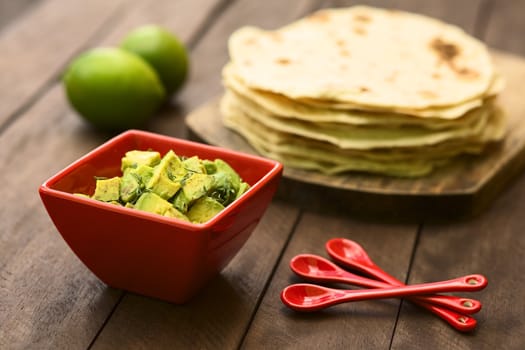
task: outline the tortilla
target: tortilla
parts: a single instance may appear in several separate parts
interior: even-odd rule
[[[303,119],[322,121],[339,121],[357,125],[374,124],[411,124],[425,126],[431,128],[438,128],[445,127],[453,123],[461,122],[462,117],[470,110],[481,106],[486,100],[494,97],[504,88],[505,82],[499,75],[495,76],[489,88],[483,96],[457,105],[440,108],[415,109],[397,108],[384,108],[365,106],[360,106],[350,103],[344,103],[333,101],[306,99],[293,100],[281,94],[251,88],[245,85],[235,72],[235,67],[230,63],[223,68],[223,82],[226,87],[254,101],[277,114]]]
[[[461,118],[451,119],[453,120],[437,118],[419,118],[409,115],[399,114],[391,112],[374,112],[355,110],[342,110],[318,107],[290,100],[283,96],[261,91],[249,89],[235,79],[225,78],[224,83],[227,88],[246,100],[252,101],[272,114],[280,117],[296,119],[316,123],[338,123],[359,126],[395,127],[406,126],[416,126],[431,129],[440,129],[454,127],[459,127],[471,123],[472,119],[476,115],[464,113]],[[475,106],[479,107],[484,103],[489,101],[488,99]],[[469,108],[467,111],[474,108]]]
[[[294,100],[306,99],[354,104],[360,106],[387,108],[404,108],[412,110],[459,105],[465,102],[480,98],[489,90],[495,74],[490,56],[485,45],[459,28],[425,16],[404,12],[360,6],[350,8],[322,10],[287,26],[274,31],[267,31],[252,27],[243,27],[231,35],[229,42],[229,53],[238,77],[249,87],[283,95]]]
[[[269,128],[279,131],[301,136],[315,140],[328,142],[344,149],[367,149],[397,147],[418,147],[440,143],[448,140],[475,137],[483,132],[488,122],[491,111],[491,103],[470,112],[476,115],[476,118],[471,118],[473,122],[462,128],[441,129],[434,131],[425,128],[409,127],[391,128],[367,127],[355,127],[343,124],[313,123],[295,120],[284,120],[270,113],[259,106],[228,91],[223,98],[222,103],[232,105],[232,108],[238,109]]]
[[[407,177],[427,175],[434,167],[431,161],[411,161],[378,161],[365,158],[344,156],[340,157],[335,156],[329,152],[324,155],[321,149],[314,153],[305,154],[309,150],[306,148],[296,148],[297,152],[281,152],[277,144],[268,141],[264,136],[259,134],[253,129],[247,128],[242,126],[242,122],[237,121],[235,114],[230,114],[224,118],[225,124],[243,136],[257,151],[263,155],[282,162],[286,166],[290,166],[296,168],[319,171],[325,174],[333,175],[347,171],[362,171]]]

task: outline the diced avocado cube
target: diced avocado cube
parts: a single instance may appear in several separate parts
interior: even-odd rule
[[[132,208],[133,209],[134,208],[134,204],[133,204],[129,202],[128,201],[125,205],[126,208]]]
[[[249,184],[245,182],[241,182],[239,189],[235,198],[236,199],[237,199],[250,188],[250,186]]]
[[[95,192],[92,198],[97,200],[106,202],[117,201],[119,200],[120,194],[119,187],[120,189],[120,177],[114,177],[109,179],[97,179],[96,184]]]
[[[185,196],[184,191],[179,191],[176,195],[173,201],[173,204],[176,209],[183,213],[186,213],[188,209],[190,202],[190,200]]]
[[[140,178],[140,182],[141,188],[145,188],[146,185],[149,181],[153,175],[153,169],[155,168],[145,165],[140,165],[136,168],[127,168],[123,174],[132,173],[136,175]]]
[[[234,187],[231,180],[231,176],[229,174],[222,172],[218,172],[212,175],[215,179],[214,184],[210,192],[209,191],[209,196],[213,198],[223,205],[225,206],[232,202],[236,197],[237,192]]]
[[[141,190],[141,183],[140,176],[130,171],[126,171],[121,179],[120,184],[120,199],[126,203],[130,202],[134,202],[138,197],[142,191]]]
[[[184,160],[183,163],[184,168],[189,172],[200,173],[205,173],[205,169],[201,161],[197,156],[193,156]]]
[[[184,180],[184,184],[182,188],[183,193],[190,203],[194,201],[207,194],[212,187],[215,181],[213,176],[204,174],[194,173]]]
[[[172,204],[167,201],[156,194],[151,192],[144,192],[138,199],[134,206],[135,209],[143,210],[145,211],[162,215],[170,208],[172,208]]]
[[[152,176],[146,185],[146,188],[154,192],[163,198],[168,199],[174,196],[177,191],[182,187],[180,182],[186,173],[179,158],[170,150],[162,159],[160,163],[154,168]]]
[[[209,220],[222,210],[225,207],[215,200],[209,197],[202,197],[196,201],[191,207],[186,216],[193,222],[198,223],[203,223]]]
[[[231,183],[235,191],[235,193],[237,193],[241,181],[240,177],[236,171],[232,168],[224,161],[220,159],[216,159],[214,162],[217,168],[217,172],[222,172],[228,175],[230,178]]]
[[[219,165],[217,172],[213,175],[215,179],[215,183],[213,188],[209,195],[226,207],[241,195],[250,187],[247,183],[241,181],[240,176],[230,167],[225,163],[219,160],[215,160]]]
[[[205,169],[205,173],[208,174],[213,174],[217,171],[217,167],[215,163],[213,161],[207,160],[202,160],[202,163]]]
[[[173,180],[181,180],[187,173],[187,172],[180,158],[171,150],[165,154],[166,155],[162,158],[159,168],[163,166],[166,170],[169,176]]]
[[[135,168],[128,167],[124,172],[121,183],[121,200],[124,202],[135,202],[138,197],[143,191],[153,175],[153,168],[149,166],[145,165],[140,165]]]
[[[136,168],[141,165],[146,165],[152,167],[156,166],[160,161],[160,153],[153,151],[144,151],[135,150],[126,152],[125,157],[122,158],[121,163],[121,170],[124,171],[127,167]]]
[[[230,166],[224,161],[220,159],[217,159],[213,162],[217,170],[213,175],[215,179],[215,185],[211,192],[210,191],[210,196],[221,203],[222,205],[227,206],[237,198],[241,184],[241,179],[238,173]]]
[[[177,218],[186,221],[190,221],[188,217],[173,207],[170,207],[164,214],[164,216],[168,217]]]
[[[148,183],[146,187],[163,198],[166,199],[170,199],[179,190],[181,186],[180,182],[175,182],[169,179],[166,174],[161,172],[156,177],[154,172],[153,176]]]

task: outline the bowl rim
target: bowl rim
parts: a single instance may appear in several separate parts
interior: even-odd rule
[[[41,184],[39,188],[39,193],[101,209],[145,219],[183,228],[190,231],[198,231],[211,228],[243,203],[253,197],[256,192],[263,187],[282,171],[283,166],[280,162],[270,159],[229,149],[160,134],[141,130],[130,129],[119,134],[111,138],[74,161],[50,177]],[[68,175],[81,165],[96,157],[102,152],[110,149],[117,144],[127,138],[144,137],[160,141],[204,149],[218,154],[218,159],[221,154],[228,154],[237,157],[265,163],[271,167],[269,171],[238,198],[209,220],[203,223],[193,223],[175,218],[167,217],[157,214],[104,202],[93,199],[80,196],[68,192],[62,191],[52,188],[53,185]]]

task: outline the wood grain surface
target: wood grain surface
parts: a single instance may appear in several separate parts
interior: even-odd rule
[[[439,223],[413,217],[403,223],[391,223],[382,214],[363,221],[352,211],[364,203],[337,202],[330,210],[316,210],[328,205],[314,193],[301,192],[302,206],[276,199],[240,253],[209,286],[186,305],[175,305],[106,287],[84,267],[59,236],[38,198],[37,189],[44,180],[113,135],[89,128],[67,104],[59,78],[70,60],[80,52],[99,45],[116,45],[127,31],[140,24],[160,23],[179,35],[190,50],[191,72],[185,87],[152,120],[146,129],[166,135],[189,138],[184,116],[221,93],[220,69],[228,59],[226,41],[231,32],[243,25],[254,24],[268,29],[278,27],[318,8],[351,5],[355,1],[281,0],[119,0],[115,1],[43,0],[11,4],[11,17],[0,30],[0,181],[2,188],[0,239],[0,349],[9,349],[329,349],[525,349],[525,304],[522,291],[525,283],[520,274],[524,267],[525,242],[523,213],[525,209],[525,176],[519,171],[511,183],[494,190],[499,194],[491,206],[475,217],[461,221],[449,219]],[[489,287],[473,295],[484,303],[475,333],[460,334],[442,321],[408,303],[394,299],[341,305],[319,313],[303,314],[286,309],[279,299],[279,291],[288,284],[299,281],[288,268],[288,260],[297,253],[314,253],[326,256],[323,247],[325,240],[339,235],[360,242],[379,265],[399,279],[412,283],[445,279],[472,272],[487,274]],[[427,1],[407,0],[377,0],[364,3],[424,13],[457,24],[499,50],[525,55],[524,20],[525,2],[508,0]],[[506,67],[516,83],[508,102],[522,106],[520,68]],[[281,182],[281,192],[294,190],[286,181]],[[422,207],[419,212],[432,211],[438,208]]]

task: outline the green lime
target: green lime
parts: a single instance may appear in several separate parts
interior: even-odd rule
[[[155,71],[141,58],[124,50],[116,48],[97,48],[82,54],[71,63],[63,78],[64,85],[69,101],[79,114],[98,128],[106,130],[122,130],[142,126],[154,113],[165,99],[165,91]]]
[[[186,78],[188,70],[188,57],[186,49],[176,36],[161,27],[154,25],[146,25],[138,28],[129,33],[125,38],[121,44],[121,48],[125,49],[138,55],[148,62],[156,71],[164,86],[168,95],[178,90],[183,84]]]

